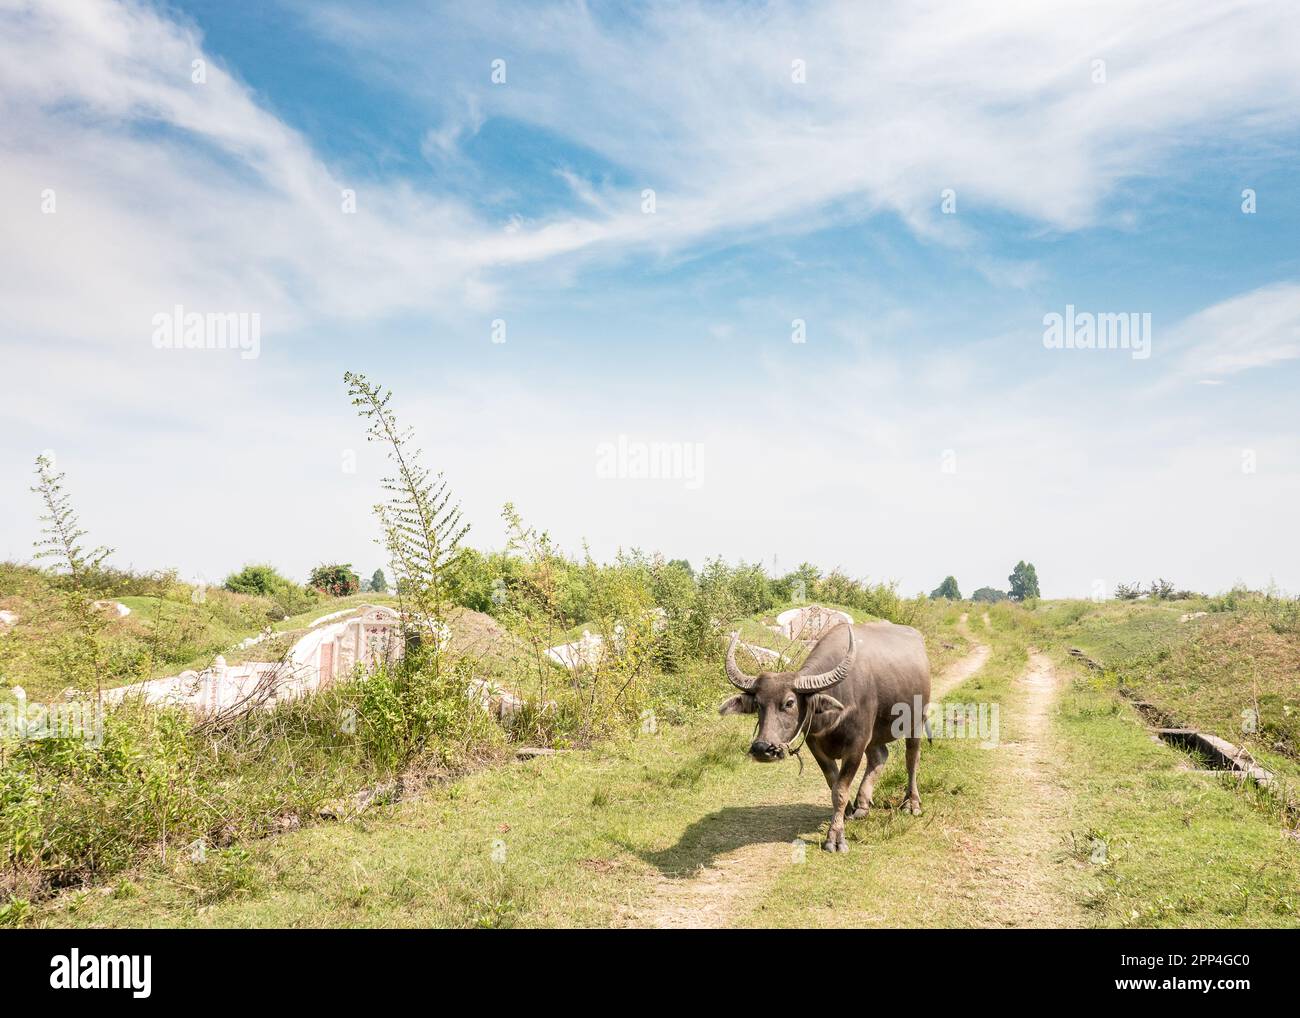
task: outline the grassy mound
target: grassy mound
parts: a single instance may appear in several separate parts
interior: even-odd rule
[[[1116,675],[1119,682],[1139,698],[1154,703],[1179,723],[1211,732],[1246,748],[1272,769],[1300,776],[1300,653],[1300,631],[1293,622],[1292,602],[1265,596],[1236,596],[1229,599],[1114,603],[1066,602],[1040,605],[1037,614],[1049,622],[1065,642],[1078,646]]]
[[[122,617],[110,608],[97,613],[92,631],[84,623],[89,594],[69,590],[55,577],[30,567],[0,563],[0,607],[19,616],[17,623],[0,633],[0,684],[23,687],[32,699],[56,699],[65,689],[92,690],[98,685],[106,688],[208,665],[212,659],[265,627],[278,613],[270,599],[184,584],[170,574],[140,577],[95,592],[100,598],[125,604],[131,613]]]

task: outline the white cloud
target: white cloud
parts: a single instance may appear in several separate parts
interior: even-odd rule
[[[448,116],[441,125],[426,132],[421,147],[422,153],[432,162],[441,164],[461,157],[461,146],[466,138],[473,137],[482,127],[484,121],[478,97],[472,93],[464,100],[463,110]]]
[[[830,202],[851,202],[855,213],[890,209],[926,238],[975,241],[971,232],[939,228],[939,191],[954,188],[960,211],[1007,211],[1060,230],[1091,224],[1117,181],[1153,171],[1185,144],[1269,136],[1296,124],[1300,82],[1292,69],[1300,28],[1288,4],[1280,2],[1152,6],[1134,2],[898,2],[867,5],[748,3],[649,6],[623,17],[579,3],[537,6],[523,19],[496,2],[432,11],[418,4],[358,12],[350,5],[312,5],[310,21],[349,53],[370,56],[371,71],[439,106],[449,71],[461,81],[479,82],[485,116],[506,116],[539,126],[592,151],[659,191],[664,208],[652,234],[629,193],[624,213],[603,216],[587,239],[688,243],[716,232],[806,216]],[[508,84],[488,85],[487,53],[509,55]],[[439,49],[438,40],[483,39],[484,45]],[[790,80],[793,59],[806,62],[806,84]],[[1094,81],[1094,60],[1104,61],[1105,82]]]
[[[151,313],[178,303],[200,309],[259,311],[268,330],[281,331],[330,316],[360,319],[407,309],[429,309],[483,283],[481,273],[510,254],[510,240],[453,200],[418,191],[402,180],[352,180],[326,165],[302,136],[259,105],[248,89],[205,52],[194,32],[142,6],[89,0],[52,0],[33,5],[8,2],[0,13],[0,185],[11,204],[0,263],[9,328],[20,335],[77,335],[110,345],[146,341]],[[569,242],[554,232],[531,240],[526,257],[545,257],[552,239]],[[56,213],[43,214],[40,195],[48,189],[55,193]],[[192,60],[206,60],[205,83],[191,81]],[[355,191],[357,213],[344,214],[344,190]]]
[[[347,179],[207,53],[195,31],[140,4],[92,0],[6,1],[0,38],[0,185],[14,206],[0,256],[9,323],[19,332],[139,339],[142,314],[173,303],[259,311],[273,331],[330,316],[361,319],[408,309],[431,311],[470,294],[491,294],[503,269],[586,250],[594,255],[630,245],[670,250],[772,225],[806,230],[880,209],[893,210],[923,237],[983,247],[969,228],[938,229],[938,190],[955,187],[960,210],[1004,210],[1059,229],[1087,224],[1118,179],[1148,171],[1186,140],[1264,135],[1295,124],[1300,112],[1300,79],[1291,72],[1300,26],[1284,4],[1215,4],[1159,11],[1124,3],[1027,4],[719,5],[643,9],[636,24],[602,17],[583,5],[551,5],[522,20],[491,4],[437,10],[312,8],[308,15],[354,57],[370,53],[372,74],[390,74],[392,87],[426,95],[443,113],[438,125],[413,129],[436,159],[460,159],[460,142],[492,116],[516,117],[598,154],[639,181],[625,196],[560,165],[581,205],[572,213],[493,224],[455,198],[416,188],[402,179]],[[993,280],[1024,287],[1037,269],[981,254],[973,260]],[[509,84],[492,87],[483,54],[493,47],[512,54]],[[37,196],[47,187],[58,194],[58,214],[41,215]],[[658,191],[658,213],[641,214],[640,186]],[[1107,60],[1106,84],[1090,80],[1093,58]],[[807,63],[807,84],[789,80],[795,57]],[[341,192],[356,190],[357,214],[343,215]],[[205,85],[190,81],[194,59],[207,61]],[[463,84],[444,96],[449,69]]]
[[[1187,318],[1173,330],[1170,344],[1177,359],[1177,377],[1195,377],[1203,384],[1220,384],[1225,376],[1300,358],[1300,284],[1282,283],[1265,287],[1217,303]]]
[[[991,281],[1031,285],[1039,269],[982,253],[991,244],[961,217],[982,209],[1027,218],[1032,229],[1069,230],[1099,221],[1116,183],[1166,165],[1183,144],[1268,138],[1294,128],[1300,108],[1300,25],[1283,3],[1150,8],[1133,4],[723,4],[644,7],[636,25],[573,3],[518,14],[489,4],[445,5],[435,12],[309,8],[307,15],[364,69],[442,113],[410,130],[438,166],[466,161],[465,141],[493,117],[511,117],[570,141],[636,182],[626,192],[560,162],[578,206],[496,222],[455,197],[402,178],[352,179],[204,50],[196,32],[143,5],[90,0],[0,1],[0,191],[7,201],[0,253],[6,367],[16,379],[0,406],[8,431],[0,465],[13,478],[47,445],[61,451],[96,537],[126,549],[120,559],[219,574],[249,558],[270,557],[300,572],[328,553],[367,561],[374,468],[341,476],[339,450],[359,444],[338,381],[340,355],[374,361],[480,525],[475,540],[493,543],[496,507],[509,497],[572,548],[586,535],[599,555],[627,543],[686,553],[807,558],[930,588],[965,554],[990,557],[983,576],[961,576],[964,588],[999,580],[1003,549],[1038,559],[1048,593],[1087,589],[1085,570],[1154,563],[1207,540],[1184,505],[1203,504],[1209,519],[1233,515],[1229,488],[1201,489],[1226,452],[1206,446],[1153,471],[1154,439],[1107,438],[1099,421],[1128,420],[1136,433],[1160,415],[1075,386],[1030,392],[988,381],[992,354],[908,356],[896,336],[926,324],[891,304],[865,322],[821,320],[843,359],[828,364],[816,329],[806,349],[762,349],[726,307],[701,307],[714,343],[747,347],[734,372],[713,378],[689,364],[605,390],[577,364],[556,392],[508,357],[479,373],[428,368],[429,351],[385,351],[388,319],[404,313],[481,315],[511,300],[512,267],[543,266],[549,283],[570,283],[575,253],[594,260],[636,249],[672,252],[895,213],[924,241],[964,246]],[[1222,304],[1189,321],[1186,341],[1203,376],[1294,356],[1294,289]],[[215,353],[171,358],[148,347],[150,315],[178,303],[195,310],[258,310],[264,319],[263,360],[248,365]],[[708,475],[701,491],[596,479],[594,443],[624,433],[651,440],[704,442]],[[1261,526],[1243,547],[1226,548],[1207,575],[1300,574],[1295,560],[1277,562]],[[1125,519],[1129,498],[1098,509],[1078,496],[1082,477],[1127,491],[1152,486],[1146,520]],[[32,527],[29,508],[12,501],[4,532],[20,556]],[[1264,471],[1249,496],[1267,507],[1293,473]],[[351,349],[306,344],[322,326],[358,331]],[[510,56],[509,85],[489,87],[487,53]],[[958,190],[958,220],[938,219],[940,188]],[[950,446],[959,454],[956,476],[940,473],[939,455]],[[657,189],[658,213],[640,213],[640,187]],[[207,84],[190,82],[191,60],[207,59]],[[807,61],[807,84],[789,81],[793,58]],[[1089,80],[1094,58],[1108,61],[1105,85]],[[55,190],[58,213],[41,214],[40,193]],[[357,214],[341,213],[343,189],[357,191]]]

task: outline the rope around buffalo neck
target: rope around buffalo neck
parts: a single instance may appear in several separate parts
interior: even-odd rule
[[[792,749],[789,744],[784,747],[785,751],[796,758],[799,764],[799,776],[804,768],[801,751],[806,742],[811,726],[811,722],[814,711],[810,700],[806,706],[806,718],[804,723],[801,727],[803,739],[799,746]],[[799,738],[801,732],[797,731],[795,738]]]

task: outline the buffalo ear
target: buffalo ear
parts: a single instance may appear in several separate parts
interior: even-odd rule
[[[755,697],[748,693],[741,693],[725,701],[719,708],[719,715],[756,713],[757,709],[757,702]]]
[[[845,709],[845,705],[831,695],[824,693],[817,693],[810,698],[808,709],[813,715],[810,730],[816,734],[827,732],[834,728],[842,719]]]

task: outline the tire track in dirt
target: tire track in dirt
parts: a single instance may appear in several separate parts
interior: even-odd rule
[[[622,926],[641,928],[725,928],[755,903],[791,859],[792,840],[772,838],[771,824],[758,817],[728,832],[729,837],[745,842],[742,847],[718,855],[710,864],[685,877],[656,876],[653,889],[644,902],[625,908],[619,918]],[[932,700],[936,701],[980,671],[992,649],[976,640],[967,624],[967,615],[961,615],[956,629],[974,646],[970,652],[946,668],[932,683]],[[778,794],[765,800],[766,805],[805,805],[818,807],[830,816],[829,792],[816,764],[806,767],[802,776],[775,790]],[[815,842],[806,844],[804,851],[820,850]]]
[[[982,668],[991,652],[990,646],[978,641],[968,626],[968,615],[964,613],[960,617],[956,628],[972,645],[972,650],[963,657],[949,666],[937,677],[932,680],[931,695],[931,702],[939,701],[949,692],[966,681]]]
[[[996,816],[987,817],[976,835],[970,859],[970,897],[977,905],[983,926],[1040,927],[1085,925],[1085,916],[1066,886],[1067,870],[1060,836],[1067,825],[1069,797],[1056,775],[1057,767],[1051,732],[1051,715],[1059,689],[1059,679],[1052,661],[1041,652],[1031,650],[1027,667],[1016,681],[1015,697],[1001,723],[1011,722],[1013,739],[1005,739],[992,752],[999,753],[998,779],[1010,793],[999,797],[1006,803]]]

